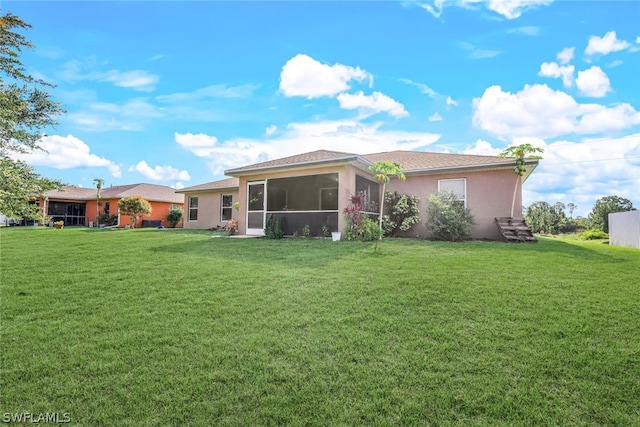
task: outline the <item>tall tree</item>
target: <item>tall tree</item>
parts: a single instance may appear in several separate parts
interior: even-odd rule
[[[609,225],[608,214],[611,213],[629,211],[634,210],[632,202],[628,199],[613,195],[600,198],[596,202],[591,213],[588,215],[589,224],[590,228],[598,229],[608,233],[609,231]]]
[[[31,26],[13,14],[7,13],[0,17],[0,212],[8,216],[21,218],[26,217],[38,218],[43,214],[36,205],[30,204],[34,194],[40,195],[48,190],[62,186],[62,182],[42,177],[24,162],[15,159],[15,154],[27,153],[42,149],[39,144],[45,129],[56,124],[54,117],[64,112],[59,103],[53,101],[45,89],[54,87],[50,84],[27,74],[20,59],[20,55],[23,49],[30,49],[34,46],[18,31],[31,28]]]
[[[499,157],[508,158],[515,158],[516,165],[513,170],[516,175],[516,181],[513,196],[510,216],[514,217],[515,202],[518,188],[521,184],[522,177],[526,172],[526,159],[541,159],[542,157],[534,153],[544,153],[543,149],[536,147],[534,147],[530,144],[521,144],[521,145],[509,147],[502,151],[499,155]]]
[[[382,184],[382,188],[379,218],[379,228],[382,230],[382,223],[384,208],[384,202],[386,185],[390,182],[390,178],[394,176],[402,180],[406,179],[406,175],[402,172],[402,168],[400,164],[393,162],[384,161],[375,163],[369,167],[369,170],[374,173],[374,178]],[[380,233],[379,239],[382,239],[382,231]]]

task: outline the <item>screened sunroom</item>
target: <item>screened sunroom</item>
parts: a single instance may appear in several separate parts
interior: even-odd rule
[[[321,236],[326,231],[338,231],[340,211],[339,206],[340,192],[339,175],[337,172],[312,175],[266,179],[261,181],[249,181],[247,189],[247,234],[262,234],[267,223],[272,220],[277,220],[285,235],[303,234],[303,229],[308,225],[311,235]],[[367,211],[379,205],[379,185],[375,182],[360,176],[356,175],[355,188],[348,192],[354,194],[364,192],[368,201],[363,210]],[[350,194],[342,194],[343,199]]]

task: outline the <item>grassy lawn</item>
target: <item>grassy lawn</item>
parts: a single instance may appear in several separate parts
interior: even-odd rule
[[[68,413],[73,425],[163,425],[197,426],[306,425],[328,426],[463,425],[640,425],[640,251],[590,242],[542,238],[538,244],[509,244],[486,242],[454,244],[388,239],[378,245],[324,240],[289,239],[281,240],[211,238],[211,232],[136,230],[16,228],[0,229],[1,285],[0,417],[5,413]]]

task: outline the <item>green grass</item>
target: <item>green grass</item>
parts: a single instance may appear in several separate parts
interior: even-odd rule
[[[385,240],[375,245],[315,239],[280,240],[211,238],[211,232],[170,231],[18,228],[0,229],[1,281],[0,417],[5,413],[69,413],[72,425],[198,425],[309,425],[320,426],[473,425],[640,425],[640,251],[590,242],[542,238],[538,244],[509,244],[486,242],[452,244],[405,240]]]

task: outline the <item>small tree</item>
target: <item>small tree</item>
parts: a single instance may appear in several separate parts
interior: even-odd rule
[[[544,232],[549,233],[556,234],[562,230],[566,223],[566,217],[564,211],[565,205],[559,202],[554,205],[552,205],[544,201],[539,201],[533,203],[527,208],[525,218],[532,231],[536,233]]]
[[[536,147],[534,147],[530,144],[521,144],[521,145],[509,147],[501,152],[499,156],[504,158],[515,157],[516,165],[513,170],[516,175],[516,181],[513,196],[510,216],[514,217],[515,201],[518,188],[521,183],[522,177],[526,172],[526,159],[541,159],[542,157],[533,153],[544,153],[543,149]]]
[[[398,231],[408,231],[412,226],[420,221],[418,206],[419,199],[417,196],[401,195],[397,192],[385,192],[385,200],[386,212],[383,218],[383,229],[386,235],[395,236]]]
[[[135,196],[129,197],[122,198],[119,202],[118,206],[121,214],[129,217],[133,228],[135,228],[135,225],[139,217],[145,215],[147,216],[151,214],[152,210],[151,206],[148,201],[139,196]]]
[[[455,194],[448,192],[442,192],[437,194],[433,194],[429,197],[427,209],[427,219],[426,223],[427,233],[430,238],[435,240],[454,241],[462,241],[470,239],[472,226],[475,224],[474,219],[469,210],[465,208],[463,203],[459,200]]]
[[[379,219],[378,227],[382,230],[382,220],[384,209],[384,202],[386,186],[390,181],[391,175],[405,181],[406,177],[402,171],[401,165],[393,162],[384,161],[375,163],[369,167],[369,170],[374,173],[374,178],[382,184],[382,198],[380,206]],[[382,233],[380,233],[379,239],[382,239]]]
[[[588,216],[590,228],[599,230],[609,233],[609,227],[608,214],[611,213],[629,211],[634,210],[632,202],[628,199],[613,195],[600,198],[596,202],[591,213]]]
[[[169,223],[171,228],[175,228],[180,221],[182,220],[183,216],[183,211],[181,208],[177,207],[173,206],[175,207],[172,207],[167,215],[167,220]]]

